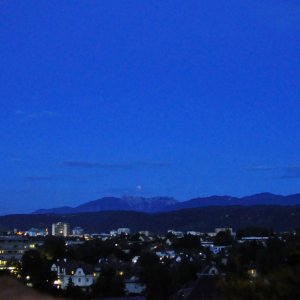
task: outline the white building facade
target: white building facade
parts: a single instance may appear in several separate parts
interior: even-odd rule
[[[73,285],[81,288],[84,290],[86,290],[94,284],[97,278],[97,274],[94,271],[92,266],[83,263],[75,262],[67,262],[65,259],[64,261],[55,263],[51,266],[51,271],[56,273],[57,277],[58,278],[54,281],[54,285],[62,289],[67,289],[71,279]]]

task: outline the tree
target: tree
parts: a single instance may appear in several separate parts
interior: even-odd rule
[[[147,299],[152,300],[163,300],[168,298],[174,290],[173,289],[173,285],[172,276],[169,267],[159,264],[155,264],[157,265],[148,266],[143,269],[143,274],[142,276],[143,280],[146,284],[146,293]]]
[[[237,238],[240,239],[243,237],[252,236],[269,236],[273,235],[273,231],[272,229],[268,229],[260,227],[246,227],[246,228],[238,230],[237,233]]]
[[[71,289],[75,286],[74,285],[71,275],[68,280],[67,290],[70,289]]]
[[[41,253],[37,250],[33,249],[24,253],[24,254],[22,258],[22,268],[21,275],[25,278],[29,278],[30,281],[37,287],[42,287],[48,285],[50,285],[50,282],[53,278],[52,273],[51,275],[50,267],[46,260],[42,257]]]
[[[134,256],[138,256],[140,255],[142,250],[142,246],[140,244],[136,243],[134,243],[130,248],[130,257],[133,258]]]
[[[40,248],[40,250],[45,257],[49,260],[52,261],[52,260],[61,259],[65,258],[66,251],[66,247],[64,239],[60,237],[51,236],[47,236],[45,239],[44,245]]]
[[[103,270],[102,274],[99,277],[93,288],[93,291],[95,295],[99,295],[105,297],[119,297],[124,295],[124,285],[123,278],[119,275],[116,274],[116,270],[112,268],[108,268],[104,270]]]
[[[167,299],[174,290],[174,286],[178,283],[178,273],[172,274],[168,263],[161,264],[158,256],[153,253],[147,252],[142,253],[139,261],[141,265],[142,269],[140,275],[141,281],[146,284],[146,293],[147,299],[154,300],[160,300]],[[171,276],[174,275],[174,278]]]
[[[153,253],[149,252],[143,252],[140,257],[139,261],[142,267],[146,267],[155,265],[159,263],[159,259],[157,255]]]
[[[199,250],[203,247],[201,247],[200,238],[197,236],[189,235],[185,234],[183,237],[183,238],[178,239],[174,246],[177,248],[191,250]]]
[[[218,246],[227,246],[232,244],[233,243],[233,239],[229,231],[221,231],[215,236],[214,240],[214,244]]]
[[[71,275],[68,280],[68,284],[66,289],[64,293],[64,296],[69,298],[76,299],[85,297],[85,294],[79,286],[75,286],[73,282]]]

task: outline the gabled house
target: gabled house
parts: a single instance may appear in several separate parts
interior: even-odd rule
[[[199,278],[209,276],[215,276],[219,274],[219,270],[218,269],[214,263],[210,264],[212,265],[207,265],[202,271],[197,273],[197,277]]]
[[[98,277],[94,271],[93,266],[82,262],[76,261],[67,261],[65,258],[64,260],[53,263],[51,267],[51,271],[56,273],[57,278],[54,282],[57,288],[66,289],[71,280],[74,286],[78,286],[84,290],[88,290],[94,283]]]

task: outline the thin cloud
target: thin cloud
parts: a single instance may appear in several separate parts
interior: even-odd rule
[[[276,166],[262,165],[260,165],[258,166],[249,167],[245,170],[250,171],[270,171],[276,170],[280,169]]]
[[[138,185],[135,187],[116,187],[106,188],[99,191],[98,192],[102,194],[106,194],[109,195],[113,194],[122,195],[148,195],[153,192],[151,188],[140,186],[142,185]]]
[[[98,178],[102,178],[104,176],[100,175],[85,175],[75,176],[71,175],[57,176],[45,176],[41,175],[43,176],[30,176],[24,177],[25,180],[30,181],[52,181],[61,180],[80,181],[85,181]]]
[[[49,110],[45,110],[37,112],[26,112],[21,110],[17,110],[16,112],[15,110],[15,114],[27,119],[40,119],[50,117],[48,118],[54,117],[58,117],[59,115],[57,112]]]
[[[271,172],[275,171],[280,174],[279,175],[272,178],[279,179],[295,179],[300,178],[300,166],[284,166],[280,167],[276,166],[271,166],[263,165],[261,166],[256,166],[248,168],[247,169],[248,171],[263,172]]]
[[[52,181],[60,179],[58,177],[50,176],[28,176],[24,178],[26,179],[25,180],[34,182],[35,181]]]
[[[71,168],[78,168],[93,169],[114,170],[125,170],[151,168],[162,168],[169,167],[171,164],[167,162],[151,161],[127,162],[129,163],[101,163],[97,162],[81,161],[62,161],[60,164],[61,166]]]
[[[284,171],[284,174],[280,176],[279,175],[279,179],[299,179],[300,177],[300,167],[296,166],[292,167],[286,167]]]

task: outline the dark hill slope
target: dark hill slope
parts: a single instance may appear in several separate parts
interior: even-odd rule
[[[32,227],[46,227],[50,228],[51,223],[61,221],[70,223],[72,227],[75,226],[82,226],[86,232],[104,232],[121,227],[129,227],[132,231],[145,230],[149,230],[153,232],[164,232],[169,229],[184,230],[210,231],[217,227],[232,227],[235,229],[251,226],[259,226],[269,228],[273,228],[280,231],[293,230],[300,227],[300,206],[268,206],[260,205],[247,207],[243,206],[223,206],[195,208],[155,214],[127,211],[108,211],[92,213],[67,214],[63,215],[52,214],[10,215],[0,217],[0,227],[15,228],[26,230]]]

